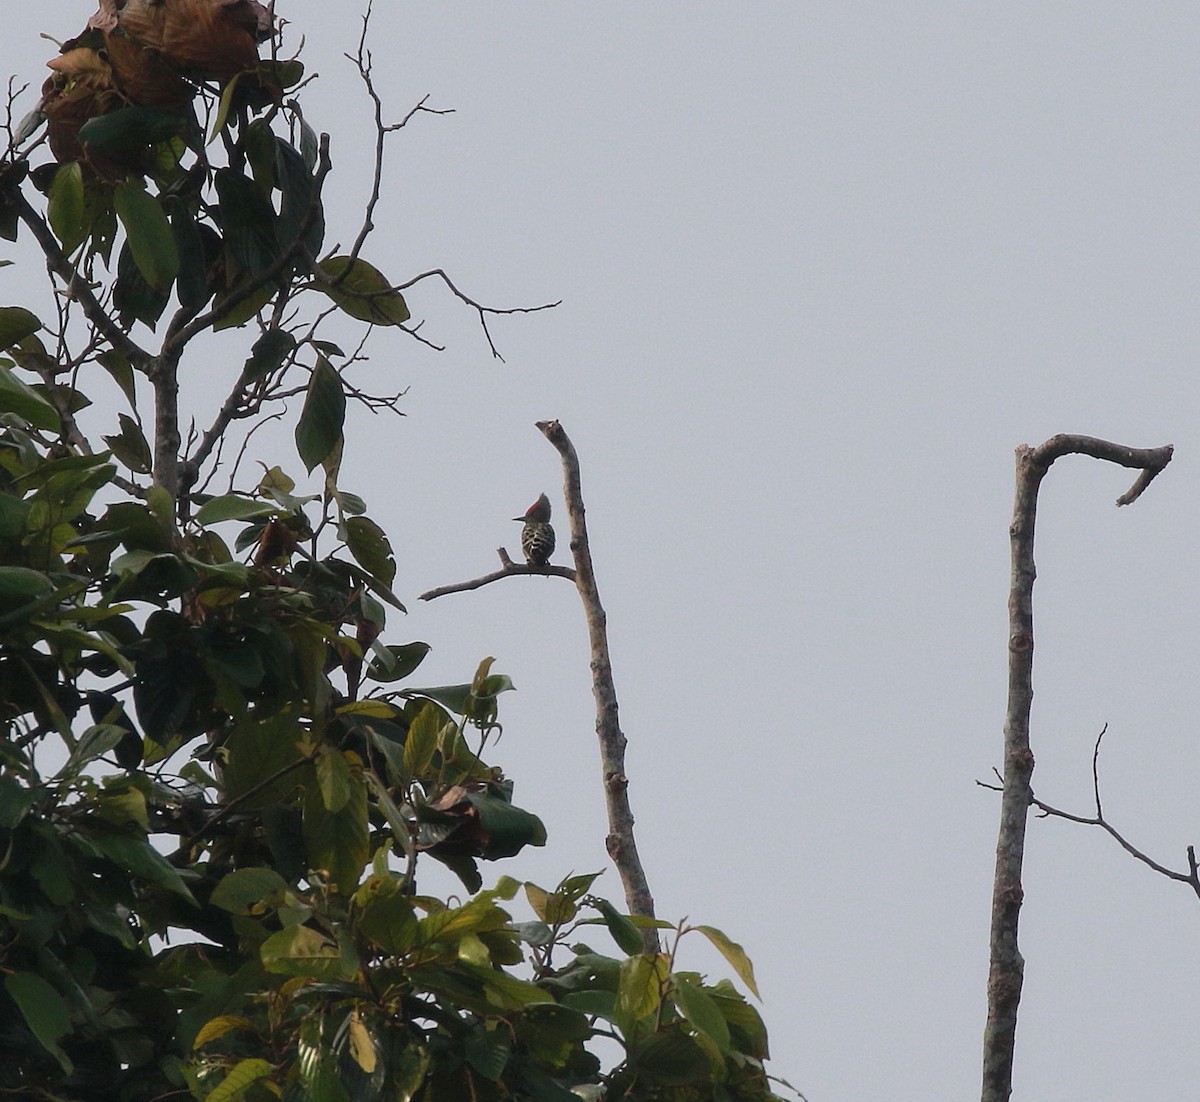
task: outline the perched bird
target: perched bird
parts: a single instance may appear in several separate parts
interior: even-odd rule
[[[527,510],[524,515],[512,519],[523,522],[524,526],[521,533],[521,548],[529,565],[546,565],[555,547],[555,533],[549,521],[551,513],[551,502],[544,493]]]

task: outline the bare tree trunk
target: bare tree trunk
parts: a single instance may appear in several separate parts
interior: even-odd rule
[[[653,900],[634,840],[634,820],[628,795],[628,778],[625,771],[626,739],[619,727],[618,706],[607,642],[605,613],[600,601],[589,549],[577,453],[559,421],[537,422],[537,426],[560,454],[564,469],[564,495],[570,527],[570,547],[575,563],[576,583],[584,608],[588,631],[596,708],[596,727],[601,753],[603,781],[609,825],[606,846],[622,880],[630,914],[651,918],[655,916]],[[655,930],[642,930],[643,944],[647,953],[658,952],[659,944]]]
[[[1173,448],[1133,449],[1087,436],[1057,435],[1035,449],[1022,444],[1017,450],[1016,493],[1010,534],[1012,567],[1009,603],[1009,682],[1005,736],[1003,790],[992,903],[987,1021],[984,1035],[982,1102],[1007,1102],[1011,1093],[1017,1014],[1022,987],[1024,962],[1018,948],[1018,918],[1023,899],[1022,870],[1027,815],[1033,796],[1031,782],[1034,760],[1029,741],[1029,720],[1032,701],[1033,629],[1034,537],[1038,489],[1053,461],[1066,454],[1083,454],[1142,471],[1132,488],[1117,501],[1118,506],[1132,503],[1171,459]]]

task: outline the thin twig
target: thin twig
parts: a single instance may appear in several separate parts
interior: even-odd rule
[[[1108,729],[1106,724],[1097,737],[1093,748],[1092,763],[1093,793],[1095,815],[1085,816],[1059,809],[1035,797],[1031,797],[1031,805],[1037,809],[1041,817],[1055,817],[1083,825],[1098,826],[1111,836],[1126,852],[1156,872],[1175,881],[1188,884],[1200,899],[1200,875],[1196,870],[1194,848],[1188,846],[1189,871],[1185,873],[1172,870],[1155,860],[1128,841],[1104,816],[1100,791],[1098,762],[1101,743]]]
[[[355,55],[343,55],[355,65],[372,102],[376,135],[372,188],[365,208],[363,221],[349,255],[350,260],[343,273],[343,278],[352,268],[370,232],[375,228],[373,215],[380,198],[385,147],[387,135],[406,126],[409,121],[419,113],[442,115],[453,113],[453,109],[440,109],[427,107],[428,95],[424,96],[399,122],[385,125],[382,118],[383,103],[374,86],[372,74],[373,58],[366,44],[373,3],[369,3],[363,16],[360,37]]]
[[[482,305],[464,293],[457,287],[444,270],[439,268],[423,272],[389,290],[404,291],[429,278],[439,278],[454,296],[477,312],[490,349],[494,358],[504,362],[504,358],[498,351],[487,324],[486,315],[507,315],[533,313],[555,308],[560,305],[562,300],[529,307],[496,308]]]

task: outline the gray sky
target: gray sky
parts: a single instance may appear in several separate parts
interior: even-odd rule
[[[1102,774],[1107,814],[1140,846],[1177,868],[1197,824],[1196,461],[1200,15],[1190,3],[859,3],[495,3],[379,6],[372,36],[379,85],[396,119],[423,95],[455,115],[417,118],[389,147],[387,194],[366,256],[397,281],[438,265],[477,298],[500,307],[564,299],[557,311],[493,324],[506,364],[493,362],[472,315],[432,285],[409,300],[444,354],[380,333],[361,381],[408,392],[405,420],[360,417],[342,477],[392,534],[411,616],[389,625],[389,641],[429,640],[426,683],[466,679],[486,654],[515,680],[497,758],[550,829],[549,847],[494,869],[544,883],[607,864],[584,630],[576,594],[559,580],[521,579],[420,606],[417,592],[491,570],[501,541],[516,551],[514,517],[543,490],[561,502],[559,459],[531,423],[558,416],[578,447],[601,594],[606,602],[640,845],[662,916],[717,924],[747,948],[758,970],[778,1073],[818,1102],[904,1101],[977,1096],[997,799],[973,784],[1001,760],[1013,447],[1066,430],[1142,446],[1175,443],[1176,461],[1132,509],[1112,507],[1133,476],[1082,457],[1061,461],[1045,482],[1039,526],[1033,736],[1039,797],[1088,813],[1092,742],[1107,722]],[[1098,830],[1032,821],[1021,937],[1027,963],[1013,1097],[1074,1102],[1193,1096],[1198,900],[1128,859]],[[311,123],[334,134],[328,241],[352,239],[367,186],[368,105],[341,53],[356,42],[354,7],[295,0],[278,5],[308,39],[307,61],[322,77],[304,100]],[[0,66],[40,83],[44,30],[65,38],[83,26],[88,3],[7,11]],[[24,302],[30,266],[0,269],[3,302]],[[681,963],[721,975],[721,964],[696,943]],[[286,442],[250,457],[290,463]]]

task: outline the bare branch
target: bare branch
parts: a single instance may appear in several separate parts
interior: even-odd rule
[[[1034,537],[1038,489],[1054,460],[1076,452],[1142,471],[1136,483],[1118,504],[1132,502],[1170,460],[1173,448],[1135,449],[1087,436],[1060,434],[1034,449],[1022,444],[1017,450],[1016,489],[1010,536],[1012,562],[1009,604],[1009,679],[1001,809],[992,903],[987,1021],[984,1040],[982,1102],[1006,1102],[1010,1098],[1017,1015],[1023,981],[1024,962],[1018,947],[1018,919],[1023,899],[1022,868],[1028,808],[1034,803],[1031,781],[1035,761],[1030,747],[1029,722],[1032,701],[1033,629]]]
[[[1164,866],[1133,845],[1106,819],[1103,813],[1100,792],[1098,768],[1098,758],[1101,742],[1107,730],[1107,724],[1099,734],[1094,745],[1092,763],[1095,815],[1085,816],[1065,811],[1031,796],[1031,805],[1038,810],[1040,817],[1053,817],[1088,826],[1098,826],[1111,836],[1126,852],[1159,874],[1175,881],[1188,884],[1200,899],[1200,873],[1197,869],[1194,846],[1188,846],[1187,851],[1189,868],[1187,872],[1180,872]]]
[[[429,278],[439,278],[454,296],[477,312],[490,349],[494,358],[504,362],[504,358],[498,351],[488,328],[486,315],[499,315],[526,314],[552,309],[560,305],[562,300],[530,307],[499,308],[482,305],[461,291],[441,268],[420,273],[404,283],[397,285],[390,290],[401,291],[408,289]]]
[[[570,546],[575,562],[577,588],[583,604],[590,645],[596,715],[596,730],[600,745],[603,781],[609,824],[606,847],[620,875],[631,914],[654,918],[654,903],[634,839],[634,818],[629,799],[625,760],[626,736],[620,731],[617,699],[606,634],[606,615],[600,601],[589,547],[578,457],[573,445],[558,420],[537,422],[537,427],[560,454],[564,471],[564,497],[569,522]],[[657,953],[660,944],[655,930],[642,929],[644,952]]]
[[[419,600],[426,601],[452,593],[469,591],[513,575],[538,575],[563,577],[575,583],[576,571],[568,567],[552,564],[537,565],[516,563],[509,556],[505,548],[501,547],[496,550],[503,564],[501,569],[480,577],[463,582],[450,584],[429,590],[419,596]]]
[[[418,113],[441,115],[453,113],[453,109],[439,109],[427,107],[428,95],[424,96],[398,123],[383,124],[383,104],[374,86],[372,74],[373,58],[366,46],[366,42],[373,4],[369,2],[362,20],[362,27],[355,55],[344,54],[356,67],[373,105],[376,136],[372,187],[364,213],[363,221],[349,255],[350,261],[346,268],[347,273],[359,255],[368,235],[375,228],[373,216],[380,197],[386,137],[389,133],[402,129]]]

